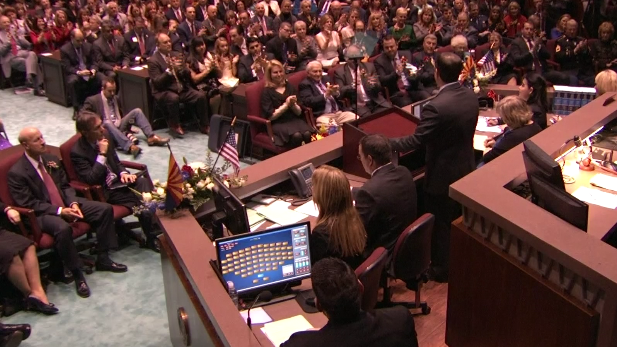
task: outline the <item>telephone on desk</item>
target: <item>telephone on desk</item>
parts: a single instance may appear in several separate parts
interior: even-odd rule
[[[315,170],[315,168],[312,163],[308,163],[295,169],[290,170],[289,173],[293,184],[296,190],[298,195],[302,198],[307,198],[312,196],[312,175]]]

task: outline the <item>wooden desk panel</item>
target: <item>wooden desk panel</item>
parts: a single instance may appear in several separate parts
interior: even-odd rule
[[[119,96],[126,114],[127,113],[134,108],[140,108],[154,127],[152,120],[154,115],[151,110],[152,100],[151,90],[149,84],[149,79],[147,67],[141,70],[122,69],[117,72],[119,88]]]
[[[50,55],[40,55],[39,59],[41,63],[44,80],[44,84],[46,95],[49,101],[66,107],[70,106],[69,98],[66,87],[65,77],[60,58],[60,52],[57,50]]]

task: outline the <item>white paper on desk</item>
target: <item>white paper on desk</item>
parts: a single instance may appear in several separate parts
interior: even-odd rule
[[[280,227],[280,225],[275,223],[275,224],[270,225],[269,227],[266,227],[266,229],[270,229],[278,227]]]
[[[596,174],[591,178],[590,183],[591,185],[617,192],[617,177],[610,176],[603,174]]]
[[[42,53],[39,55],[44,56],[50,56],[53,54],[51,53]]]
[[[488,117],[479,116],[476,128],[476,131],[484,132],[501,133],[502,129],[497,125],[498,126],[488,126],[487,123]]]
[[[263,324],[267,323],[272,322],[272,318],[268,315],[262,307],[259,307],[251,309],[251,323],[254,324]],[[240,311],[240,313],[246,323],[247,321],[247,316],[248,318],[247,310],[243,310],[245,311]]]
[[[488,150],[487,149],[484,144],[485,140],[489,137],[485,135],[480,135],[476,134],[474,137],[473,142],[474,140],[474,149],[480,151],[485,152]]]
[[[266,219],[283,226],[293,224],[299,222],[307,217],[305,214],[297,212],[288,208],[289,203],[284,207],[281,205],[274,205],[277,203],[273,203],[265,208],[259,209],[259,213],[263,215]]]
[[[265,220],[263,221],[251,226],[250,228],[250,232],[253,232],[259,229],[266,221]]]
[[[295,211],[303,214],[312,216],[317,217],[319,216],[319,212],[317,207],[313,201],[312,199],[304,204],[296,208]]]
[[[144,66],[133,66],[135,67],[131,67],[130,69],[136,71],[143,70],[144,68]]]
[[[579,187],[576,191],[572,193],[573,196],[584,202],[604,207],[611,209],[617,209],[617,195],[586,187]]]
[[[274,346],[279,347],[283,343],[288,340],[291,335],[296,332],[313,329],[313,327],[301,314],[296,316],[274,322],[265,324],[261,329],[263,333],[267,336]]]

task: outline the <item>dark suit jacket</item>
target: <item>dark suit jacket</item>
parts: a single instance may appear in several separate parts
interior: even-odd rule
[[[82,110],[86,110],[95,113],[101,117],[102,121],[105,114],[103,102],[103,99],[100,92],[87,98],[86,98],[83,105]],[[114,101],[118,107],[120,114],[119,116],[122,117],[124,115],[120,98],[116,94],[114,97]]]
[[[414,54],[412,60],[412,64],[418,68],[417,75],[418,82],[422,83],[421,84],[421,89],[434,89],[437,87],[434,75],[436,69],[430,59],[431,57],[423,51]],[[435,59],[436,61],[437,55],[436,53],[432,55],[434,61]]]
[[[418,344],[414,321],[410,312],[405,307],[397,306],[391,308],[377,309],[373,314],[362,312],[356,320],[344,323],[329,322],[318,331],[302,331],[293,334],[287,342],[283,343],[280,347],[304,347],[325,346],[348,347],[417,347]]]
[[[519,36],[513,40],[508,48],[510,53],[509,54],[513,57],[515,67],[519,67],[531,71],[534,60],[532,55],[527,44],[523,38]],[[541,44],[541,45],[537,53],[538,58],[541,64],[544,72],[548,68],[546,60],[550,58],[550,54],[545,44]]]
[[[324,113],[326,105],[326,100],[324,94],[323,95],[312,78],[307,77],[300,82],[299,86],[298,99],[302,105],[311,108],[314,116],[319,117]],[[338,109],[345,111],[348,109],[335,97]],[[330,80],[328,76],[321,77],[324,88]]]
[[[173,20],[172,19],[179,23],[183,22],[178,19],[174,10],[170,6],[165,13],[165,17],[169,20]],[[184,10],[181,6],[180,9],[182,13],[182,20],[186,19]]]
[[[266,21],[266,26],[267,31],[272,31],[275,33],[276,33],[274,30],[274,25],[273,20],[272,18],[268,16],[264,16]],[[256,15],[251,19],[253,23],[257,23],[261,24],[261,22],[260,18]]]
[[[129,67],[129,58],[128,54],[125,50],[125,44],[124,39],[120,36],[113,36],[115,51],[112,51],[107,41],[100,37],[93,44],[95,58],[94,59],[99,71],[104,73],[112,71],[114,66]]]
[[[217,17],[224,22],[226,22],[225,13],[226,15],[227,10],[231,10],[235,12],[236,10],[235,2],[231,0],[228,3],[228,9],[226,10],[224,6],[222,1],[219,1],[217,7]]]
[[[136,34],[134,30],[128,32],[124,35],[125,49],[126,54],[127,52],[128,57],[131,62],[135,62],[136,57],[140,57],[147,58],[151,56],[154,51],[156,47],[155,35],[151,32],[146,29],[145,28],[143,33],[146,52],[144,56],[141,56],[140,48],[138,39]]]
[[[180,24],[177,29],[177,33],[178,33],[183,43],[188,47],[189,43],[202,28],[202,23],[196,20],[193,22],[195,27],[194,29],[195,31],[195,36],[193,33],[190,29],[190,27],[188,21],[185,21]]]
[[[377,83],[369,84],[368,80],[368,76],[377,76],[377,72],[373,63],[367,62],[359,62],[361,70],[366,70],[366,74],[364,77],[360,76],[356,76],[360,84],[360,81],[363,85],[365,93],[367,94],[371,101],[383,107],[389,108],[391,105],[384,97],[381,93],[382,89],[382,86],[377,78]],[[350,99],[352,105],[354,105],[356,101],[356,89],[352,85],[355,81],[350,70],[349,64],[344,65],[336,68],[334,73],[335,79],[335,83],[339,85],[339,89],[342,96]]]
[[[393,149],[401,152],[405,152],[422,147],[426,147],[426,175],[425,192],[435,195],[447,195],[449,185],[470,173],[475,167],[473,140],[479,113],[479,107],[477,97],[472,90],[464,87],[457,82],[445,87],[429,102],[423,108],[420,122],[414,134],[404,137],[392,140]]]
[[[77,71],[79,71],[79,59],[76,50],[71,42],[69,42],[64,45],[60,48],[61,62],[63,70],[66,75],[76,75]],[[81,51],[83,62],[88,70],[91,70],[96,68],[94,61],[94,55],[92,45],[86,42],[85,41],[82,45]]]
[[[413,177],[406,167],[389,164],[377,170],[373,176],[360,189],[354,189],[355,206],[360,215],[367,233],[367,255],[376,248],[382,246],[392,252],[400,234],[417,218],[417,198],[416,189]]]
[[[172,51],[179,53],[185,53],[185,46],[178,32],[174,33],[170,33],[168,34],[171,39],[172,45]]]
[[[399,92],[398,81],[402,77],[398,75],[392,63],[392,60],[385,54],[380,54],[378,58],[374,62],[374,63],[381,85],[387,89],[391,97]],[[408,82],[407,90],[418,90],[418,80],[416,76],[412,77],[409,74],[407,69],[403,69]],[[408,51],[398,51],[399,59],[405,58],[409,64],[412,64],[412,54]]]
[[[543,130],[538,124],[534,123],[512,130],[507,128],[499,139],[497,139],[492,149],[484,155],[481,162],[485,164],[489,162],[530,138]]]
[[[57,215],[59,206],[55,206],[51,204],[48,191],[43,181],[36,170],[29,161],[24,154],[10,169],[7,176],[9,190],[17,205],[25,208],[32,209],[37,216],[46,215]],[[42,158],[45,168],[54,181],[65,205],[68,206],[78,201],[75,191],[70,186],[60,158],[51,154],[44,154]],[[49,162],[57,164],[58,168],[51,168]]]
[[[108,146],[106,166],[101,164],[96,161],[99,152],[88,142],[85,137],[81,137],[75,144],[71,150],[70,157],[79,180],[89,185],[100,185],[105,189],[106,185],[107,167],[119,177],[121,172],[127,172],[126,168],[122,165],[113,146]],[[110,138],[107,139],[112,142]]]
[[[256,76],[253,76],[252,68],[251,67],[254,62],[253,56],[250,54],[246,54],[248,55],[241,56],[238,63],[237,68],[237,76],[241,83],[248,83],[253,82],[258,80]],[[275,59],[273,55],[269,53],[266,53],[266,59],[269,60]]]
[[[202,26],[207,29],[206,35],[202,37],[205,41],[208,48],[212,50],[214,43],[218,37],[217,34],[220,29],[224,27],[224,22],[217,18],[213,21],[205,20],[202,22]]]
[[[196,17],[195,20],[198,21],[203,22],[207,17],[207,8],[208,4],[205,8],[202,8],[199,4],[195,4]]]
[[[159,53],[154,53],[148,60],[148,72],[151,82],[153,97],[156,94],[166,91],[171,91],[179,94],[182,90],[180,85],[177,82],[172,74],[166,72],[168,66],[163,56]],[[177,76],[181,83],[184,79],[186,73],[190,73],[187,69],[183,69]]]
[[[237,55],[237,56],[241,57],[245,55],[242,51],[241,47],[235,44],[231,44],[230,49],[230,51],[232,55],[233,56]],[[248,47],[247,45],[247,49],[248,51]]]
[[[266,52],[272,54],[278,62],[284,63],[283,54],[283,41],[278,35],[267,42],[266,46]],[[298,56],[298,51],[296,39],[290,38],[286,40],[287,52],[291,52]],[[299,64],[299,60],[294,62],[288,61],[288,66],[296,66]]]

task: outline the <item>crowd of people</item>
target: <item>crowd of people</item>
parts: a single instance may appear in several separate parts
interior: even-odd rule
[[[17,205],[35,210],[38,226],[54,238],[54,247],[73,279],[78,296],[87,297],[91,294],[72,237],[71,221],[82,220],[97,228],[96,268],[100,271],[127,272],[127,266],[112,261],[108,252],[119,244],[110,203],[131,208],[140,202],[128,187],[141,191],[153,189],[150,179],[129,174],[118,159],[116,149],[137,157],[142,151],[132,128],[139,127],[150,145],[165,145],[170,139],[156,135],[141,109],[125,110],[117,96],[117,71],[136,66],[147,66],[152,95],[165,118],[172,136],[180,139],[185,132],[180,123],[180,102],[196,115],[201,133],[208,134],[211,115],[224,113],[227,96],[241,83],[265,82],[261,98],[261,116],[271,121],[275,146],[291,148],[310,142],[316,130],[304,117],[304,109],[311,108],[317,126],[342,123],[435,96],[422,110],[422,119],[415,134],[391,140],[379,135],[370,135],[360,141],[358,158],[371,178],[362,188],[349,191],[349,183],[341,170],[325,165],[314,172],[314,200],[320,212],[311,242],[314,263],[313,284],[319,305],[334,325],[360,324],[355,328],[393,321],[392,345],[416,340],[411,317],[394,311],[367,317],[358,308],[361,289],[352,271],[377,247],[393,248],[400,233],[417,218],[417,193],[409,170],[391,164],[392,149],[404,152],[422,147],[427,149],[424,209],[436,216],[433,234],[431,279],[446,283],[448,276],[449,224],[461,210],[448,196],[448,186],[476,168],[471,143],[479,113],[474,78],[488,75],[492,84],[519,85],[519,95],[506,98],[495,105],[499,117],[489,122],[507,126],[503,134],[485,141],[490,151],[482,158],[481,166],[547,127],[548,102],[546,89],[551,85],[596,86],[599,93],[617,90],[617,43],[614,38],[614,18],[606,17],[595,33],[582,26],[579,12],[561,1],[409,0],[261,0],[132,0],[128,1],[16,0],[0,5],[0,62],[4,78],[21,72],[36,96],[45,96],[39,55],[59,51],[78,131],[83,135],[71,151],[71,161],[81,181],[103,187],[107,204],[78,198],[61,170],[55,170],[59,159],[46,153],[44,136],[37,128],[23,128],[18,138],[26,153],[10,171],[7,183]],[[42,287],[33,242],[13,232],[21,217],[12,206],[0,205],[4,217],[0,231],[0,272],[23,294],[26,308],[50,315],[59,311],[48,299]],[[288,346],[338,341],[339,336],[308,334],[291,336]],[[139,217],[148,248],[159,251],[152,219],[147,213]],[[18,332],[29,336],[29,327],[0,326],[0,337]],[[296,86],[286,76],[305,70],[308,75]]]

